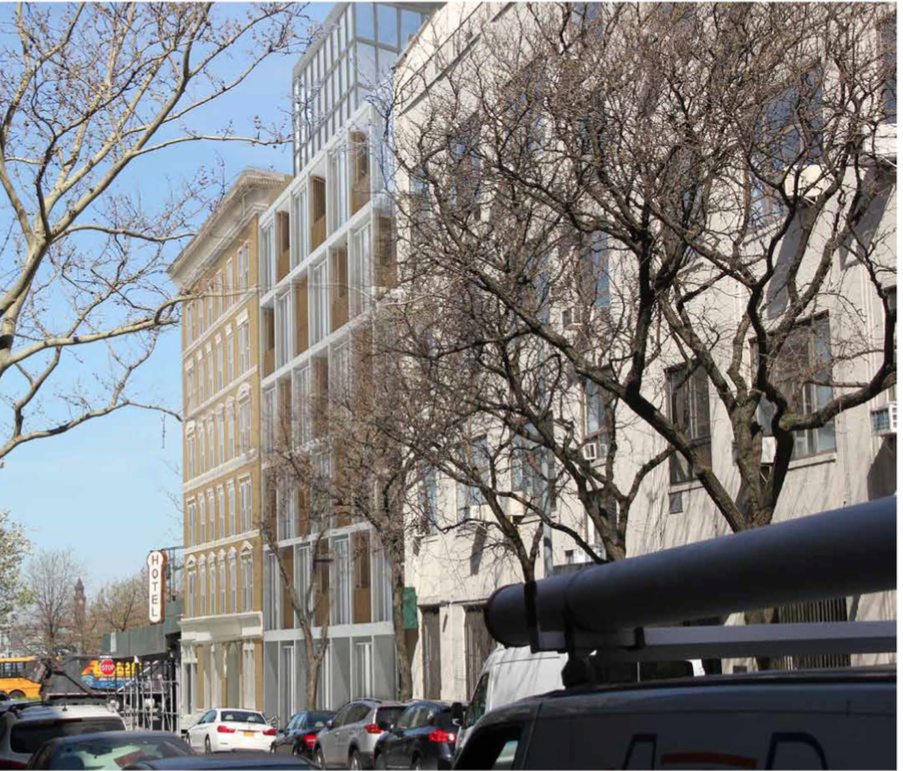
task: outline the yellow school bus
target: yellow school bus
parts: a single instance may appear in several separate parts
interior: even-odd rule
[[[8,658],[0,658],[0,689],[8,694],[10,699],[37,698],[40,694],[40,683],[29,679],[36,674],[38,662],[34,657],[12,657]]]

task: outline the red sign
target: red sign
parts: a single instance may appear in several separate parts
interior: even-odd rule
[[[100,662],[100,671],[102,675],[106,676],[110,676],[114,675],[116,671],[115,662],[110,659],[106,659]]]

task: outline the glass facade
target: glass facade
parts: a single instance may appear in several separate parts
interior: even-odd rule
[[[354,3],[346,6],[324,29],[318,42],[295,77],[292,89],[294,100],[294,168],[297,175],[345,123],[381,79],[387,75],[400,52],[417,32],[428,15],[388,4]]]

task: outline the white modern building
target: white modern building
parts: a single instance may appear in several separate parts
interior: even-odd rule
[[[393,212],[389,200],[378,192],[384,189],[379,147],[384,125],[374,104],[374,90],[437,4],[337,3],[327,18],[322,33],[293,68],[292,85],[295,107],[294,180],[260,219],[262,398],[265,454],[273,449],[279,427],[291,425],[292,445],[308,454],[318,474],[329,475],[336,463],[325,418],[329,403],[347,394],[354,377],[353,333],[368,327],[375,293],[394,282],[395,269]],[[317,613],[314,635],[328,622],[328,647],[320,672],[318,704],[306,705],[307,667],[303,636],[279,572],[275,553],[264,554],[264,685],[266,713],[285,722],[294,711],[308,707],[335,709],[349,699],[364,696],[390,698],[396,695],[395,643],[391,618],[390,571],[377,539],[368,524],[327,508],[331,504],[298,490],[276,489],[264,490],[265,509],[278,513],[278,543],[300,596],[305,596],[312,579],[330,599]],[[316,532],[323,521],[329,521],[328,533]]]

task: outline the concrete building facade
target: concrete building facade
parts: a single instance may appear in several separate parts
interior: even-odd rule
[[[495,563],[492,572],[473,568],[478,536],[459,529],[448,533],[433,532],[409,547],[405,572],[419,604],[419,647],[415,655],[415,697],[468,699],[481,663],[493,645],[484,641],[479,608],[497,586],[520,580],[515,562]],[[777,522],[896,493],[896,433],[888,429],[896,412],[894,387],[865,404],[841,413],[824,429],[800,432],[789,476],[773,519]],[[445,79],[460,56],[481,46],[481,32],[492,25],[531,24],[528,13],[518,14],[516,3],[448,3],[432,17],[427,28],[411,45],[396,70],[396,91],[407,91],[405,102],[394,115],[398,135],[421,118],[427,94]],[[671,459],[645,478],[627,529],[627,556],[638,555],[728,533],[728,526],[699,481],[680,467],[682,459]],[[730,491],[739,487],[730,421],[712,386],[704,379],[693,392],[669,375],[680,360],[676,350],[665,350],[660,369],[644,385],[651,401],[673,411],[691,397],[705,431],[693,439],[709,443],[712,468]],[[868,359],[869,367],[878,361],[885,319],[881,304],[861,265],[842,258],[832,266],[831,294],[819,310],[825,320],[819,328],[836,340],[850,335],[851,305],[865,335],[877,349]],[[894,232],[896,220],[894,174],[896,126],[895,117],[875,132],[879,158],[872,172],[881,177],[891,194],[879,196],[868,215],[875,231]],[[578,431],[574,441],[588,449],[583,456],[604,464],[606,447],[599,415],[606,409],[596,389],[577,387],[569,409]],[[799,609],[799,620],[895,617],[895,596],[891,593]],[[638,461],[627,457],[614,469],[619,481],[629,483],[639,464],[665,447],[663,438],[636,420],[621,432],[620,445],[630,446]],[[556,501],[553,516],[571,526],[592,545],[601,541],[572,491],[564,490]],[[468,491],[441,477],[435,482],[440,522],[453,523]],[[552,536],[552,566],[555,571],[575,568],[586,559],[569,536],[556,532]],[[895,297],[895,245],[892,239],[876,246],[876,259],[886,270],[885,288]],[[739,297],[726,292],[719,306],[710,312],[732,319],[741,319],[745,308]],[[606,241],[604,259],[612,286],[618,281],[618,250]],[[550,323],[565,334],[571,323],[569,309],[561,305],[551,309]],[[839,359],[833,364],[835,381],[855,381],[860,374]],[[412,182],[401,178],[396,183],[402,191]],[[792,230],[785,238],[792,249]],[[539,578],[548,570],[538,565]],[[816,403],[824,394],[811,394]],[[521,39],[512,31],[508,40]]]

